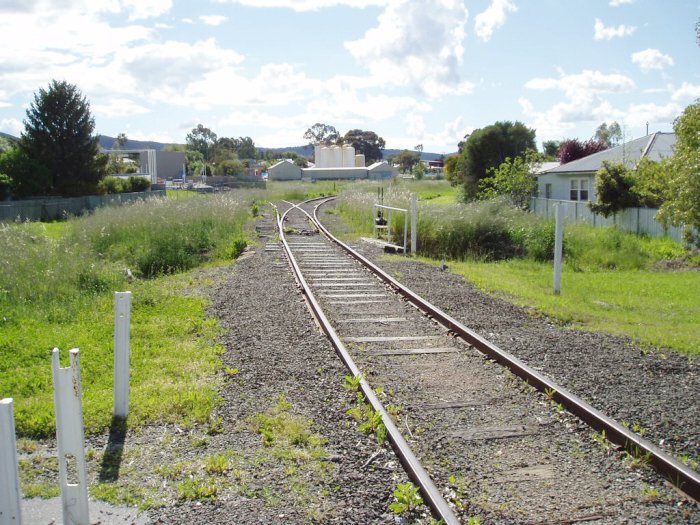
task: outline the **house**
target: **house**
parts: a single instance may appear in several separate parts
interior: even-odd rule
[[[541,172],[538,176],[538,196],[546,199],[595,202],[595,175],[605,161],[621,163],[633,170],[642,158],[657,161],[673,155],[673,148],[676,142],[676,134],[657,132],[582,158]]]

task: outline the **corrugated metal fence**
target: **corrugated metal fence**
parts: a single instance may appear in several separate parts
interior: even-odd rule
[[[593,213],[586,202],[569,201],[552,199],[538,198],[532,197],[531,202],[531,211],[539,216],[554,217],[554,204],[558,203],[564,206],[565,221],[587,223],[595,227],[616,226],[622,230],[657,237],[668,236],[682,243],[684,228],[672,226],[666,227],[655,219],[658,209],[644,208],[629,208],[613,216],[606,218],[601,215]]]
[[[47,221],[66,218],[71,215],[80,215],[84,213],[106,205],[119,205],[130,202],[156,197],[165,197],[165,190],[153,190],[153,191],[130,193],[113,194],[101,196],[88,196],[69,198],[44,198],[5,202],[0,202],[0,222],[21,221]]]

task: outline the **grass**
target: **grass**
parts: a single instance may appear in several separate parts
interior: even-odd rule
[[[565,264],[561,297],[552,292],[552,263],[554,228],[552,223],[496,201],[465,204],[445,201],[459,197],[455,190],[438,181],[432,191],[422,180],[413,187],[420,195],[418,227],[419,253],[426,261],[439,264],[443,258],[451,260],[450,268],[486,291],[500,294],[516,304],[532,308],[575,327],[628,336],[645,344],[700,355],[700,304],[697,299],[700,292],[700,271],[664,271],[656,268],[664,260],[684,261],[697,265],[699,256],[690,254],[682,245],[667,238],[640,237],[611,228],[594,228],[584,225],[566,225],[564,242]],[[356,236],[372,236],[372,205],[377,201],[376,184],[362,183],[348,188],[341,194],[337,208]],[[407,208],[410,184],[389,185],[384,194],[385,204]]]
[[[569,266],[564,266],[561,295],[557,296],[552,292],[553,272],[551,264],[518,259],[492,263],[469,261],[450,263],[450,269],[488,292],[503,294],[510,301],[523,306],[530,307],[578,328],[628,336],[643,343],[663,348],[670,348],[693,355],[700,355],[700,302],[700,272],[664,272],[634,269],[620,270],[575,271]]]
[[[249,217],[249,194],[210,196],[183,202],[167,199],[155,199],[126,206],[103,208],[90,215],[61,223],[0,225],[0,243],[5,248],[0,254],[0,397],[14,397],[17,435],[38,438],[48,437],[55,431],[50,358],[53,347],[61,348],[64,367],[69,348],[80,348],[85,430],[88,434],[104,431],[111,422],[112,385],[113,291],[129,289],[133,293],[132,315],[131,396],[129,425],[137,426],[154,422],[176,422],[185,426],[207,420],[217,401],[218,382],[212,378],[220,365],[216,322],[205,320],[206,301],[188,291],[194,279],[178,272],[210,262],[227,261],[237,256],[245,246],[243,228]],[[124,269],[131,268],[136,276],[147,277],[127,282]]]

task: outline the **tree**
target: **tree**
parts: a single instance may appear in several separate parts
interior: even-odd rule
[[[423,144],[417,144],[414,148],[414,150],[418,152],[419,154],[423,154],[422,153],[424,149]]]
[[[562,141],[550,140],[542,143],[544,157],[548,160],[556,160],[558,151]]]
[[[667,187],[666,200],[659,211],[659,218],[664,222],[676,225],[685,225],[686,240],[700,247],[700,234],[693,233],[693,229],[700,232],[700,99],[693,104],[687,107],[683,112],[674,122],[674,130],[677,140],[674,150],[674,156],[669,160],[670,170]]]
[[[576,139],[569,139],[561,142],[557,157],[559,161],[563,164],[585,157],[594,153],[608,149],[608,145],[606,143],[596,139],[591,139],[583,143]]]
[[[632,190],[637,197],[640,206],[650,208],[660,208],[666,199],[669,177],[671,173],[670,159],[664,159],[658,162],[649,160],[647,157],[642,157],[637,165],[633,176],[634,180]]]
[[[365,131],[358,129],[354,129],[347,132],[342,139],[343,143],[353,146],[357,154],[364,154],[366,162],[368,165],[373,163],[382,159],[385,146],[385,140],[372,131]]]
[[[340,138],[340,136],[336,128],[330,125],[319,123],[317,123],[312,126],[304,133],[303,138],[309,141],[309,144],[313,146],[320,145],[324,145],[328,146],[337,143]]]
[[[48,168],[36,159],[29,157],[20,147],[15,147],[0,154],[0,173],[4,174],[7,178],[5,182],[9,187],[13,195],[17,197],[25,197],[45,195],[49,193],[51,188],[51,175]]]
[[[639,206],[639,201],[636,195],[632,190],[634,183],[634,178],[629,169],[620,163],[615,163],[604,161],[603,166],[597,171],[595,181],[596,202],[588,204],[593,212],[599,213],[606,217],[613,215],[627,208]]]
[[[208,128],[199,123],[197,127],[192,129],[190,133],[186,137],[186,142],[189,149],[200,152],[205,161],[214,160],[214,155],[210,156],[210,152],[214,149],[217,142],[217,135]]]
[[[604,121],[596,130],[594,137],[595,140],[605,143],[608,147],[617,146],[622,140],[623,136],[621,126],[615,121],[608,126]]]
[[[107,158],[99,153],[99,137],[94,135],[95,123],[90,111],[89,103],[76,86],[63,81],[52,80],[47,89],[40,89],[27,111],[27,118],[24,122],[25,130],[20,139],[20,147],[26,156],[48,168],[50,176],[50,193],[64,195],[80,195],[94,193],[100,180],[104,175]]]
[[[112,147],[112,149],[124,149],[124,148],[128,142],[128,139],[125,133],[119,133],[118,135],[113,142]]]
[[[395,155],[391,158],[392,164],[399,164],[400,171],[404,173],[410,171],[416,164],[420,162],[420,154],[407,150],[402,150],[401,152]]]
[[[507,196],[515,206],[525,210],[529,209],[530,199],[536,189],[536,171],[542,160],[541,155],[534,150],[530,149],[513,158],[508,157],[499,167],[489,169],[489,176],[479,181],[479,191],[478,198],[489,199],[501,196]]]
[[[488,170],[500,166],[508,157],[513,158],[519,155],[528,149],[535,150],[535,130],[527,127],[521,122],[499,121],[491,125],[474,131],[462,144],[460,154],[464,161],[457,174],[464,189],[464,195],[467,199],[475,197],[477,193],[479,181],[488,175]]]
[[[420,161],[413,166],[413,167],[411,171],[416,180],[422,180],[424,177],[426,173],[426,167],[424,163]]]

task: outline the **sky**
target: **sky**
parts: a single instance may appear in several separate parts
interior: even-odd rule
[[[187,133],[201,123],[221,137],[251,136],[258,147],[302,146],[304,131],[317,122],[334,126],[342,135],[350,129],[372,130],[385,139],[387,148],[412,149],[420,143],[426,152],[451,153],[466,134],[499,121],[519,121],[535,129],[539,148],[543,140],[591,139],[600,123],[618,121],[627,140],[657,131],[671,131],[673,120],[700,96],[700,51],[694,27],[700,19],[700,0],[687,0],[13,0],[0,0],[0,130],[18,137],[35,94],[53,79],[74,83],[90,103],[98,134],[113,136],[123,132],[131,139],[184,143]]]

